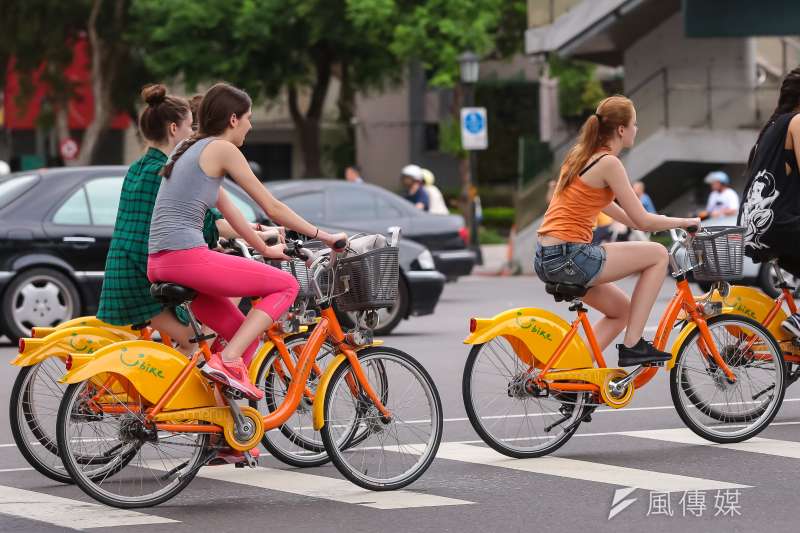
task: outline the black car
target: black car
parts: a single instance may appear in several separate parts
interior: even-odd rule
[[[269,182],[269,189],[275,196],[311,222],[336,226],[350,232],[385,233],[389,227],[398,226],[402,228],[404,238],[411,239],[427,247],[432,253],[436,269],[444,274],[450,280],[470,274],[476,262],[475,252],[467,248],[468,235],[462,217],[458,215],[435,215],[420,210],[398,195],[375,185],[327,179],[305,179]]]
[[[13,339],[28,335],[32,326],[51,326],[73,317],[96,313],[104,272],[105,260],[113,231],[122,183],[128,167],[120,166],[94,166],[46,169],[12,174],[0,179],[0,331]],[[405,317],[432,313],[443,288],[444,276],[434,270],[430,253],[418,243],[400,240],[401,285],[400,296],[395,308],[382,313],[378,332],[385,335]],[[258,207],[240,188],[226,180],[225,186],[238,206],[250,220],[264,222],[266,218]]]

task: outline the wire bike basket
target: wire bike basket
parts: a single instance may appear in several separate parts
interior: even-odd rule
[[[701,281],[724,281],[742,278],[743,260],[743,240],[744,228],[737,226],[718,226],[716,227],[705,227],[703,232],[697,233],[692,240],[692,245],[688,250],[691,263],[697,266],[693,269],[694,279]]]
[[[398,248],[394,246],[387,246],[370,250],[360,254],[338,259],[336,266],[335,285],[335,294],[337,294],[337,307],[340,311],[349,312],[372,310],[392,307],[397,300],[399,277],[399,261]]]

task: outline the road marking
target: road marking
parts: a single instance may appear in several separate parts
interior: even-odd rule
[[[16,472],[25,471],[32,471],[36,469],[29,467],[25,468],[16,468],[0,469],[0,473]]]
[[[744,442],[738,443],[720,444],[708,441],[702,438],[686,428],[623,432],[620,434],[628,436],[676,443],[685,444],[709,446],[713,447],[796,459],[800,459],[800,442],[754,437]]]
[[[556,457],[545,457],[529,459],[516,459],[505,456],[487,447],[450,443],[444,443],[439,448],[437,458],[471,463],[535,473],[644,489],[663,492],[683,492],[691,490],[708,490],[749,488],[749,486],[726,482],[610,465],[588,461]]]
[[[302,473],[294,471],[264,467],[237,469],[232,465],[203,467],[198,474],[198,477],[262,488],[282,492],[352,504],[378,509],[402,509],[407,508],[466,505],[474,502],[405,490],[378,492],[366,490],[356,486],[346,480]]]
[[[95,528],[172,523],[179,522],[172,519],[126,510],[113,508],[94,503],[88,503],[37,492],[6,486],[0,486],[0,513],[77,530],[82,530]]]

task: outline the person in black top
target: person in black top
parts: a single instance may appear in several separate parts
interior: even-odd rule
[[[748,179],[739,213],[738,224],[745,227],[744,244],[744,253],[758,262],[777,258],[781,267],[796,276],[800,276],[800,252],[797,248],[797,243],[800,238],[800,66],[791,71],[782,82],[777,108],[762,129],[749,157],[747,171]],[[783,328],[800,338],[800,315],[794,313],[782,323]]]
[[[430,205],[430,199],[424,187],[424,177],[422,168],[416,165],[412,164],[404,167],[401,172],[401,178],[407,190],[405,198],[413,204],[420,210],[429,211]]]

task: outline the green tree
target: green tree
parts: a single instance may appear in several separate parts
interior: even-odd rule
[[[377,0],[211,0],[201,3],[190,0],[141,0],[136,3],[136,13],[142,20],[159,21],[148,27],[142,26],[136,37],[148,55],[148,66],[159,75],[165,77],[180,74],[191,88],[201,83],[223,79],[245,89],[257,100],[283,98],[287,104],[304,157],[304,176],[321,176],[321,124],[324,105],[333,79],[337,78],[341,85],[338,103],[339,119],[352,139],[350,120],[354,113],[356,93],[399,80],[402,73],[397,67],[396,59],[386,45],[391,37],[390,17],[396,12],[391,7],[383,12],[383,17],[364,25],[360,12],[365,4],[392,4]]]
[[[4,36],[0,45],[0,60],[4,66],[13,57],[15,73],[20,77],[22,104],[32,94],[34,77],[38,74],[39,81],[45,85],[48,104],[37,119],[45,127],[56,127],[60,141],[70,135],[67,126],[67,104],[75,94],[75,82],[66,78],[65,71],[73,61],[73,48],[76,40],[86,34],[90,48],[91,60],[90,82],[94,98],[94,117],[84,133],[78,164],[94,163],[98,142],[103,132],[107,130],[117,110],[124,110],[135,115],[135,103],[141,81],[141,63],[125,36],[128,27],[133,23],[130,16],[130,0],[116,0],[110,3],[99,0],[77,0],[66,2],[59,0],[28,0],[24,2],[4,2],[0,11],[0,29]],[[4,82],[5,68],[0,80]]]

